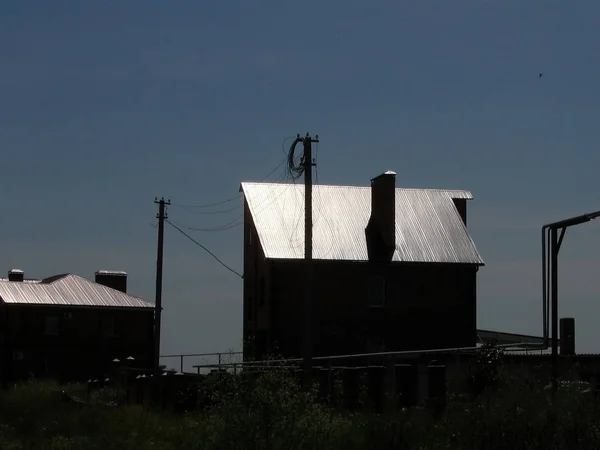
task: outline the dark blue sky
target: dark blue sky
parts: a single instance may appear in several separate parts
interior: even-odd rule
[[[319,133],[318,174],[320,183],[367,185],[370,178],[387,169],[396,170],[399,187],[469,188],[476,198],[469,206],[469,227],[487,264],[480,272],[478,316],[480,327],[535,334],[541,333],[540,228],[544,223],[600,208],[597,184],[600,94],[600,4],[596,1],[521,0],[393,1],[260,1],[96,2],[4,0],[0,5],[0,140],[3,162],[0,166],[0,204],[3,212],[0,260],[5,270],[18,265],[31,277],[71,271],[90,278],[101,267],[128,270],[132,293],[153,300],[156,233],[154,196],[165,196],[180,204],[206,204],[235,196],[241,180],[260,180],[283,159],[282,140],[297,133]],[[164,352],[217,351],[239,346],[241,339],[241,282],[171,228],[166,235]],[[598,312],[600,224],[587,224],[569,232],[561,253],[561,314],[576,317],[579,350],[600,351],[594,329]],[[242,267],[241,226],[224,231],[192,234],[240,272]],[[169,212],[173,223],[201,229],[234,221],[240,210],[222,214],[192,214],[199,211],[172,207]]]

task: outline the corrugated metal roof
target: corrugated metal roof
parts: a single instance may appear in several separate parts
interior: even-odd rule
[[[471,192],[458,190],[414,189],[396,188],[396,249],[392,261],[407,262],[465,263],[484,265],[483,261],[454,204],[452,199],[472,199]],[[368,261],[365,231],[371,213],[371,193],[369,187],[315,185],[313,189],[313,259],[326,260]],[[243,182],[241,187],[250,210],[266,257],[272,259],[299,259],[304,257],[304,186],[300,184],[258,183]]]
[[[91,281],[73,274],[68,274],[51,277],[43,280],[27,280],[23,282],[17,282],[0,279],[0,300],[8,304],[29,304],[75,306],[126,308],[154,308],[154,305],[141,299]]]

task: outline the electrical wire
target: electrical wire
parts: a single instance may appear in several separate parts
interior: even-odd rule
[[[243,213],[226,223],[211,227],[200,228],[181,225],[180,226],[190,231],[201,232],[217,232],[224,231],[243,225],[244,221],[244,215]],[[276,197],[272,199],[268,197],[260,202],[256,206],[257,210],[254,215],[254,218],[267,209],[269,205],[286,192],[289,187],[288,186],[279,193]],[[272,184],[279,184],[287,178],[286,174],[284,173]],[[259,207],[267,204],[262,208]]]
[[[333,237],[334,231],[333,227],[330,221],[327,216],[327,213],[324,213],[321,207],[322,203],[322,198],[320,193],[319,182],[319,174],[318,170],[319,166],[318,158],[319,154],[319,142],[317,142],[315,152],[315,184],[317,187],[315,191],[315,196],[317,200],[316,205],[316,210],[320,213],[315,220],[313,225],[317,226],[316,225],[319,219],[324,219],[329,229],[330,237],[330,242],[328,251],[321,255],[322,259],[329,255],[334,246],[334,241]]]
[[[186,233],[180,228],[171,222],[167,219],[164,221],[174,228],[191,241],[204,250],[210,255],[219,263],[228,270],[243,279],[243,275],[239,273],[227,265],[219,259],[216,255],[203,245],[190,236]]]
[[[239,193],[237,196],[218,202],[200,205],[189,205],[173,203],[172,202],[171,206],[183,208],[194,208],[198,209],[211,207],[218,206],[237,200],[241,197],[240,196]]]
[[[303,142],[303,139],[298,136],[294,141],[291,146],[288,153],[287,160],[287,172],[290,178],[293,180],[300,178],[304,172],[304,154],[297,159],[295,153],[296,147],[298,143]]]
[[[299,161],[296,161],[294,151],[297,144],[303,141],[298,135],[296,138],[286,137],[281,144],[283,149],[285,144],[288,139],[295,139],[290,149],[285,158],[260,181],[261,183],[267,179],[287,162],[287,166],[285,171],[274,183],[280,183],[289,177],[294,185],[296,179],[301,176],[304,170],[304,161],[302,156]],[[228,230],[243,225],[244,221],[244,212],[233,219],[221,225],[200,228],[180,225],[189,231],[202,232],[219,232]],[[218,211],[207,211],[193,212],[196,214],[215,214],[231,212],[242,207],[243,203],[234,207]],[[269,205],[284,193],[288,189],[284,189],[275,199],[271,199],[267,198],[260,203],[270,200],[266,207],[259,211],[255,212],[254,216],[267,209]],[[219,202],[208,205],[199,205],[195,206],[187,205],[175,205],[184,208],[197,208],[224,203],[233,199],[228,199],[223,202]],[[255,207],[262,206],[260,204]]]
[[[234,197],[232,197],[223,201],[200,205],[189,205],[172,203],[171,207],[173,206],[185,209],[200,209],[223,205],[232,202],[241,198],[241,193],[237,193],[239,194]],[[288,160],[287,156],[276,165],[266,176],[262,178],[259,182],[263,182],[267,180],[270,176],[282,167]],[[208,212],[194,212],[197,214],[213,214],[226,213],[232,211],[241,207],[241,204],[234,207],[222,211]]]
[[[286,149],[285,145],[288,140],[293,139],[291,140],[298,138],[294,136],[289,136],[285,138],[284,139],[282,142],[282,150],[283,152],[286,156],[286,162],[289,149]]]
[[[207,211],[203,210],[199,211],[196,211],[197,208],[194,208],[178,206],[179,207],[183,209],[184,209],[191,214],[202,215],[207,215],[226,214],[237,210],[241,208],[244,204],[240,203],[230,208],[213,211]]]
[[[315,184],[318,185],[318,158],[319,146],[319,142],[316,143],[315,156]]]

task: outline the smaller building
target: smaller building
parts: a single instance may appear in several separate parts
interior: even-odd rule
[[[152,364],[154,325],[154,305],[127,293],[127,272],[101,271],[96,272],[94,282],[73,274],[62,274],[43,279],[26,279],[22,270],[12,269],[7,278],[0,278],[0,378],[3,384],[33,377],[51,378],[60,381],[76,381],[99,377],[109,372],[113,360],[134,357],[135,365],[141,368],[150,368]]]

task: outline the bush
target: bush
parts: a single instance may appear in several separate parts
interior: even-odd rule
[[[234,449],[422,449],[513,449],[518,450],[600,448],[600,408],[589,394],[561,391],[554,397],[544,390],[545,380],[532,373],[529,377],[509,376],[501,370],[495,373],[493,388],[484,391],[477,397],[454,395],[449,398],[447,408],[441,419],[435,420],[429,411],[419,408],[386,414],[350,413],[329,406],[314,390],[309,392],[299,388],[294,377],[279,369],[256,377],[247,375],[217,374],[207,377],[199,389],[202,408],[176,417],[135,406],[106,406],[110,399],[118,399],[122,393],[106,390],[91,398],[89,404],[67,402],[62,394],[63,389],[74,395],[84,395],[84,388],[77,386],[60,387],[52,382],[26,382],[0,396],[0,449]]]

